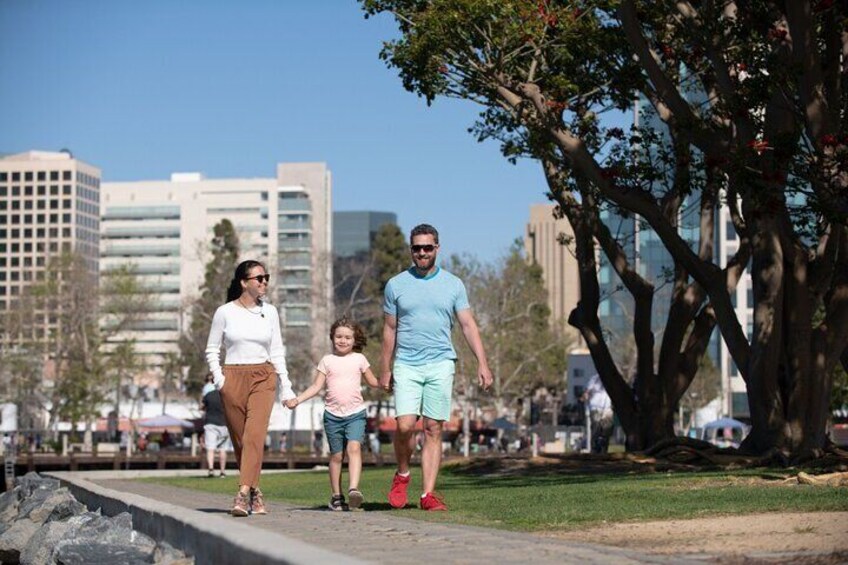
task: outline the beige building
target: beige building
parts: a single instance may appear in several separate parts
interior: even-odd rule
[[[99,270],[100,184],[101,170],[74,158],[70,152],[29,151],[0,158],[0,310],[4,310],[35,281],[42,280],[50,257],[55,257],[64,252],[77,252],[84,257],[87,268],[96,276]],[[35,326],[36,337],[42,337],[51,326],[49,312],[34,312]]]
[[[570,313],[579,301],[579,284],[577,260],[573,252],[573,246],[564,245],[560,243],[561,236],[573,237],[573,231],[569,222],[565,219],[554,219],[553,214],[554,206],[550,204],[539,204],[530,206],[530,216],[524,241],[526,256],[542,267],[544,280],[548,295],[548,303],[554,320],[566,322]]]
[[[140,351],[155,356],[176,350],[179,332],[188,325],[184,305],[199,293],[215,224],[226,218],[232,222],[239,236],[242,259],[256,259],[265,263],[272,276],[269,294],[270,302],[277,306],[286,329],[308,335],[315,349],[324,348],[329,324],[332,261],[328,261],[332,237],[331,192],[331,174],[324,163],[281,163],[274,178],[208,179],[199,173],[174,173],[169,180],[161,180],[103,183],[101,238],[101,270],[104,274],[124,264],[132,264],[147,286],[154,291],[155,312],[138,324],[133,333]]]

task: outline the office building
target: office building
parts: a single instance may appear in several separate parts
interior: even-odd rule
[[[272,277],[268,297],[279,310],[285,329],[309,336],[316,348],[323,348],[328,325],[332,274],[330,247],[332,235],[331,196],[331,174],[324,163],[282,163],[277,165],[275,178],[206,179],[201,173],[174,173],[169,180],[161,180],[103,183],[103,214],[101,228],[101,272],[105,275],[124,264],[132,264],[146,286],[153,291],[156,311],[132,329],[139,350],[155,357],[169,351],[177,351],[178,336],[188,325],[185,305],[201,291],[214,226],[225,218],[231,221],[239,237],[241,259],[256,259],[265,263]]]
[[[397,224],[396,214],[389,212],[363,211],[338,211],[333,213],[333,252],[336,258],[346,258],[356,256],[357,254],[370,252],[376,235],[380,228],[386,224]]]
[[[50,259],[74,251],[83,257],[86,267],[95,277],[99,269],[100,183],[101,173],[98,168],[74,158],[70,152],[27,151],[22,153],[3,156],[0,160],[0,310],[6,310],[33,282],[42,280]],[[56,324],[48,312],[35,311],[33,324],[34,338],[42,338]]]
[[[548,303],[552,319],[565,323],[579,300],[579,279],[578,268],[573,245],[565,245],[561,243],[562,238],[573,238],[573,230],[566,218],[554,218],[554,204],[539,204],[530,206],[530,216],[524,241],[526,256],[542,268],[543,278],[548,295]]]

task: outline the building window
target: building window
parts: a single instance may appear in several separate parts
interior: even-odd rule
[[[72,180],[72,175],[71,171],[67,170],[62,172],[64,173],[63,174],[62,179],[68,181]]]
[[[33,173],[31,172],[25,172],[25,181],[32,181],[33,179]]]

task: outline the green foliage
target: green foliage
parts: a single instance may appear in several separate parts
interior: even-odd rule
[[[364,327],[368,343],[366,355],[374,359],[379,355],[383,321],[383,293],[388,280],[409,267],[410,261],[408,247],[403,234],[396,224],[385,224],[380,227],[375,236],[370,253],[364,253],[351,258],[337,259],[334,268],[335,284],[335,306],[337,317],[348,316]]]
[[[116,345],[125,366],[129,355],[120,339],[120,332],[130,327],[133,322],[143,318],[150,309],[148,296],[131,267],[118,269],[105,278],[102,285],[98,285],[97,274],[91,272],[84,257],[74,254],[64,254],[50,260],[41,279],[32,283],[4,315],[4,335],[2,353],[9,363],[6,368],[12,375],[13,395],[23,398],[24,411],[35,414],[50,401],[52,419],[67,419],[74,423],[96,417],[99,407],[113,389],[116,359],[109,354]],[[45,387],[45,375],[53,381],[53,387]],[[131,363],[133,370],[140,368],[138,358]]]
[[[562,385],[570,339],[565,333],[552,326],[545,288],[540,267],[527,261],[519,242],[515,242],[506,256],[493,264],[482,264],[474,257],[451,256],[448,269],[465,281],[471,304],[494,376],[493,394],[497,399],[507,401],[523,397],[539,388],[559,389]],[[468,348],[457,348],[459,357],[458,380],[467,387],[469,383],[463,380],[476,375],[476,362]],[[455,334],[461,331],[455,327]],[[457,335],[454,340],[462,339]]]
[[[187,309],[190,321],[188,329],[180,335],[179,346],[183,364],[189,367],[186,386],[189,393],[198,393],[203,386],[208,369],[205,358],[205,350],[212,319],[217,308],[226,302],[227,290],[238,263],[240,250],[238,236],[232,223],[227,219],[223,219],[213,227],[213,238],[209,245],[210,259],[205,266],[204,281],[200,290],[200,295],[192,300]]]
[[[830,404],[831,413],[840,410],[848,410],[848,373],[843,366],[837,364],[833,374],[833,385]]]

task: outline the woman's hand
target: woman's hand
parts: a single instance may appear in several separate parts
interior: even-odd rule
[[[299,403],[298,398],[293,398],[295,399],[291,399],[284,401],[284,405],[288,408],[290,409],[294,409]]]

